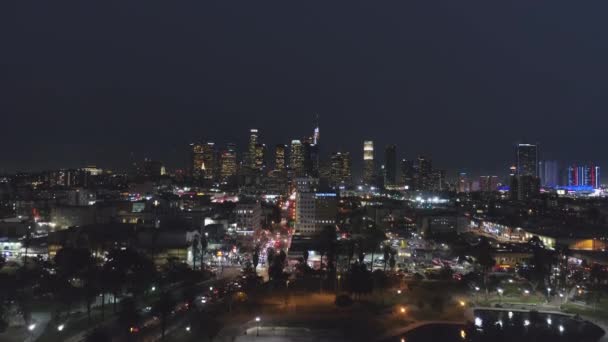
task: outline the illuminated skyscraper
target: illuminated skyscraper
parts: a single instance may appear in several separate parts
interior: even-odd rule
[[[483,192],[492,192],[497,190],[498,182],[498,177],[496,176],[480,176],[479,181],[479,190]]]
[[[537,145],[531,144],[518,144],[516,153],[517,155],[517,174],[520,176],[529,176],[538,177],[538,150]]]
[[[419,156],[417,166],[417,190],[421,190],[428,191],[432,189],[433,185],[432,168],[432,164],[431,160],[423,156]]]
[[[397,168],[396,149],[396,145],[388,145],[385,149],[384,175],[384,184],[385,188],[392,188],[396,187],[397,183]]]
[[[467,173],[463,172],[462,171],[459,175],[457,189],[458,187],[458,192],[462,193],[466,193],[470,192],[470,182],[468,178]]]
[[[593,164],[579,165],[574,165],[568,166],[568,186],[588,186],[592,187],[596,189],[600,188],[601,184],[600,179],[600,167]]]
[[[294,171],[297,176],[301,176],[304,175],[304,148],[302,142],[299,140],[291,140],[290,163],[290,168]]]
[[[275,166],[274,170],[277,171],[281,172],[285,171],[286,163],[286,147],[284,144],[280,144],[275,146]]]
[[[401,162],[401,180],[406,190],[415,190],[416,169],[412,160],[402,159]]]
[[[511,192],[511,198],[519,200],[528,200],[538,196],[540,189],[540,180],[538,176],[538,149],[537,145],[529,144],[518,144],[516,148],[516,175],[512,177],[510,190]]]
[[[224,150],[221,155],[221,169],[220,173],[222,180],[226,180],[231,177],[236,176],[237,170],[237,159],[236,144],[227,144],[227,146]]]
[[[349,185],[352,180],[352,176],[351,171],[352,163],[349,152],[336,152],[332,154],[331,159],[330,184],[334,186],[345,185]]]
[[[370,184],[374,183],[375,174],[374,153],[374,145],[373,141],[364,141],[363,146],[363,182],[366,184]]]
[[[254,159],[254,163],[253,168],[258,171],[260,171],[264,169],[265,165],[264,160],[266,147],[265,144],[258,143],[255,147]]]
[[[216,169],[217,171],[216,158],[217,154],[215,149],[215,145],[213,142],[209,142],[203,145],[202,144],[203,150],[203,163],[201,167],[202,173],[203,178],[210,180],[214,180]]]
[[[191,168],[192,168],[191,172],[193,177],[198,178],[202,177],[203,173],[203,169],[204,159],[203,153],[204,145],[200,143],[190,143],[191,151],[191,161],[192,163]]]
[[[319,119],[319,115],[317,114],[315,114],[315,126],[313,134],[312,144],[314,145],[318,145],[319,143],[320,136]]]
[[[250,135],[248,149],[247,166],[251,168],[251,169],[255,169],[256,167],[256,154],[258,142],[259,138],[257,129],[250,129]]]
[[[559,183],[559,167],[557,161],[546,160],[539,162],[539,175],[541,182],[541,186],[546,187],[556,187]]]

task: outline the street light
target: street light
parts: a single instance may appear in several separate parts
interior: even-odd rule
[[[57,326],[57,330],[60,332],[64,329],[65,325],[64,324],[60,324],[62,325]]]
[[[190,326],[187,326],[186,329],[187,332],[190,332],[191,328]]]
[[[465,307],[466,303],[466,302],[461,300],[460,302],[459,300],[459,304],[461,307]]]
[[[151,290],[153,293],[156,289],[156,287],[154,286],[153,287],[152,285]]]
[[[32,323],[34,324],[30,324],[28,327],[28,330],[31,331],[32,331],[36,328],[36,324]]]
[[[400,306],[400,313],[405,314],[406,312],[406,308],[402,306],[401,308]]]
[[[502,288],[498,288],[497,291],[499,295],[499,301],[501,304],[502,300],[502,295],[504,291]]]
[[[397,290],[397,294],[399,295],[403,292],[400,290],[401,289]]]
[[[256,332],[256,336],[259,336],[259,331],[261,318],[258,315],[255,319],[257,326]]]

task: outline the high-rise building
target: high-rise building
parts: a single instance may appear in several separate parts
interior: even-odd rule
[[[521,176],[529,176],[538,177],[538,149],[537,145],[531,144],[518,144],[516,153],[517,163],[517,174]]]
[[[320,134],[319,119],[319,115],[317,114],[315,114],[315,127],[313,133],[313,135],[312,144],[316,146],[319,144]]]
[[[258,143],[259,138],[258,131],[257,129],[250,129],[250,133],[248,149],[247,166],[252,169],[256,169],[256,154]]]
[[[470,183],[467,174],[468,173],[462,172],[460,174],[459,172],[458,183],[457,188],[459,193],[465,193],[470,192]]]
[[[202,172],[203,179],[211,180],[215,179],[215,173],[217,169],[216,166],[216,159],[217,155],[214,142],[208,142],[203,145],[203,163],[201,168]]]
[[[368,140],[363,142],[363,182],[366,184],[373,184],[375,180],[375,174],[374,151],[374,145],[373,141]]]
[[[236,176],[237,172],[237,158],[236,145],[232,143],[229,143],[221,154],[221,169],[220,174],[223,181],[227,180],[232,177]]]
[[[338,201],[336,192],[330,191],[320,191],[318,187],[318,179],[310,178],[296,178],[295,230],[296,234],[301,235],[313,235],[317,234],[326,226],[335,226],[337,218],[337,205]]]
[[[415,166],[413,160],[401,159],[401,179],[405,189],[408,190],[415,190],[416,188],[415,179],[416,181],[416,171]]]
[[[539,172],[540,182],[541,186],[546,187],[555,187],[559,185],[559,169],[558,162],[553,160],[539,161]]]
[[[193,177],[197,178],[201,178],[203,174],[204,155],[203,152],[204,148],[202,143],[190,143],[191,151],[191,163],[192,161],[191,169],[192,167],[191,173]]]
[[[304,146],[300,140],[291,140],[290,157],[290,169],[298,176],[303,176],[305,172],[304,171]]]
[[[315,177],[318,177],[319,173],[319,162],[318,145],[313,144],[307,141],[302,144],[303,154],[303,175]]]
[[[600,188],[601,184],[600,179],[600,167],[593,164],[575,165],[568,166],[568,186],[590,186],[596,189]]]
[[[396,145],[389,145],[385,147],[384,175],[384,187],[389,189],[391,188],[395,188],[397,184],[397,168],[396,149]]]
[[[498,184],[498,177],[496,176],[480,176],[479,181],[479,190],[483,192],[492,192],[497,190]]]
[[[518,144],[516,147],[516,164],[515,173],[511,178],[511,187],[510,185],[511,198],[522,201],[531,199],[537,196],[540,191],[540,183],[538,167],[538,147],[534,144]]]
[[[286,167],[286,147],[284,144],[280,144],[275,146],[275,165],[274,170],[280,172],[281,172],[285,171]]]
[[[432,186],[432,162],[430,159],[423,156],[419,156],[417,166],[417,190],[422,190],[427,191],[431,190]]]
[[[351,168],[351,160],[349,152],[334,152],[331,157],[331,167],[330,182],[332,186],[346,185],[350,184],[352,179]]]
[[[265,144],[264,144],[259,143],[255,145],[254,162],[253,167],[256,171],[260,171],[264,169],[265,165],[264,161],[265,159],[265,152],[266,148]]]

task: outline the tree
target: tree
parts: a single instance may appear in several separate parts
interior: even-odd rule
[[[196,271],[196,261],[197,257],[200,252],[200,236],[196,235],[195,235],[194,239],[193,237],[191,248],[192,252],[192,269]]]
[[[388,244],[384,244],[382,249],[383,251],[384,270],[385,273],[386,271],[387,266],[390,258],[392,249],[390,245]]]
[[[103,291],[101,285],[100,273],[100,268],[92,258],[89,261],[90,263],[84,273],[83,277],[84,281],[83,286],[83,294],[85,299],[87,310],[87,315],[88,323],[91,324],[91,306],[94,301],[97,297],[99,293]]]
[[[327,257],[327,266],[330,270],[334,268],[335,255],[336,243],[337,239],[336,228],[333,226],[324,226],[321,231],[317,239],[321,256],[321,265],[323,260],[323,256],[326,255]]]
[[[160,321],[161,325],[161,337],[163,340],[165,336],[167,319],[175,307],[176,303],[174,299],[169,292],[163,291],[160,295],[159,299],[154,305],[152,309],[155,314],[159,316]]]
[[[274,248],[270,247],[266,249],[266,261],[267,267],[271,267],[269,266],[273,263],[273,259],[275,256],[275,252]]]
[[[119,312],[118,319],[118,323],[122,330],[126,333],[131,332],[130,329],[138,325],[141,318],[137,309],[134,299],[130,298],[124,298],[120,304],[121,308]]]
[[[371,251],[371,269],[373,272],[374,262],[374,256],[377,249],[381,242],[383,242],[386,238],[385,233],[377,228],[375,228],[366,232],[366,237],[365,241],[367,245],[367,249]]]
[[[269,266],[268,271],[269,277],[272,281],[279,282],[284,281],[284,275],[283,270],[285,266],[287,255],[282,249],[277,255],[273,257],[272,262]]]
[[[396,263],[395,254],[396,256],[396,252],[393,248],[390,253],[389,265],[392,271],[395,267]]]
[[[200,246],[201,265],[201,269],[205,269],[204,258],[208,245],[208,241],[205,235],[201,235],[200,238],[200,242],[199,246]]]
[[[491,269],[496,263],[496,262],[492,255],[492,249],[488,241],[485,237],[481,237],[479,243],[473,251],[474,256],[477,264],[482,270],[484,286],[486,291],[486,296],[488,293],[488,287],[487,283],[488,273]]]
[[[546,286],[552,268],[553,260],[553,256],[544,246],[543,242],[536,235],[529,240],[528,244],[532,251],[532,259],[531,259],[529,272],[523,274],[525,275],[530,282],[534,291],[536,291],[537,287],[540,285]]]
[[[257,274],[257,267],[259,263],[259,260],[260,246],[255,246],[252,257],[253,266],[254,270],[254,273]]]
[[[112,341],[112,339],[108,332],[100,328],[94,330],[86,336],[85,341],[86,342],[108,342]]]
[[[75,299],[84,299],[87,306],[88,319],[90,324],[90,306],[95,297],[98,292],[98,287],[96,261],[91,254],[89,250],[82,248],[63,247],[55,256],[54,261],[56,268],[59,285],[60,296],[65,300],[63,301],[69,303]]]

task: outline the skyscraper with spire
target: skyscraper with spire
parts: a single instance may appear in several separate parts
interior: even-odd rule
[[[318,145],[319,143],[320,134],[319,119],[319,114],[317,113],[316,112],[315,117],[314,127],[312,143],[315,145]]]

